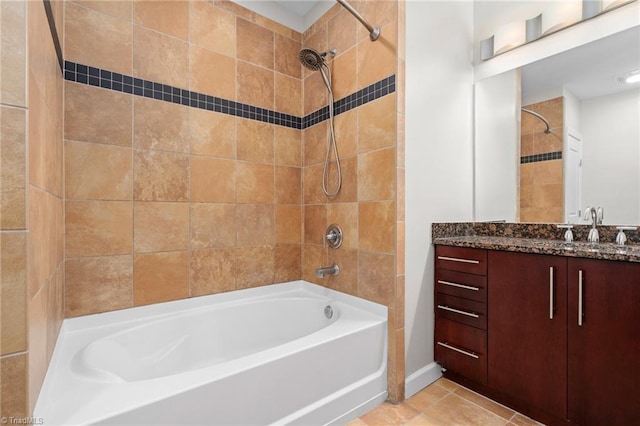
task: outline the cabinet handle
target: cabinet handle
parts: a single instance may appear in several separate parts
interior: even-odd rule
[[[465,311],[452,308],[442,305],[437,305],[438,308],[444,310],[464,315],[469,316],[475,318],[479,318],[479,315],[475,313]]]
[[[437,342],[437,344],[446,348],[457,352],[473,358],[477,359],[480,357],[474,353],[462,350],[447,344],[448,343]]]
[[[465,263],[478,264],[481,262],[477,260],[457,258],[442,256],[438,256],[438,260],[452,261],[457,262]]]
[[[549,309],[549,318],[551,321],[554,317],[553,312],[554,314],[554,268],[550,266],[549,271],[549,302],[550,300]]]
[[[438,283],[445,285],[450,286],[461,288],[474,291],[479,291],[480,289],[481,288],[470,286],[464,285],[462,284],[445,281],[441,280],[438,280]]]
[[[578,279],[578,326],[582,326],[583,324],[583,270],[579,270]]]

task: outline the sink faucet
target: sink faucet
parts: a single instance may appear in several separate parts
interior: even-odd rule
[[[332,275],[336,276],[338,275],[340,270],[337,264],[334,264],[334,265],[326,267],[321,267],[316,269],[315,274],[318,278],[323,278],[327,275]]]
[[[603,208],[599,207],[597,209],[593,207],[589,206],[585,209],[584,220],[591,218],[592,222],[592,228],[589,232],[588,237],[588,242],[595,243],[599,242],[599,235],[598,231],[596,227],[598,224],[602,224],[604,212]]]

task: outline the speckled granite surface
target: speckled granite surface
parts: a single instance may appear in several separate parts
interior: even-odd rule
[[[615,226],[599,226],[600,242],[594,245],[586,241],[590,226],[578,225],[574,226],[574,234],[575,242],[566,244],[563,240],[564,231],[553,224],[488,223],[432,223],[433,244],[532,253],[621,261],[640,262],[640,243],[638,231],[626,231],[629,245],[623,246],[615,245],[615,237],[617,233]]]

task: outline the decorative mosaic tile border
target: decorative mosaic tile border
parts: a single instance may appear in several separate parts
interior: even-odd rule
[[[304,117],[300,117],[221,98],[172,86],[117,73],[111,71],[69,61],[64,62],[64,76],[65,80],[98,87],[192,107],[274,124],[297,129],[304,129],[312,126],[329,118],[328,105]],[[396,76],[392,75],[341,99],[334,102],[334,110],[336,115],[340,114],[394,92],[396,88]]]
[[[553,152],[523,156],[520,159],[520,163],[523,164],[537,162],[547,161],[551,160],[562,159],[562,151],[556,151],[558,152]]]

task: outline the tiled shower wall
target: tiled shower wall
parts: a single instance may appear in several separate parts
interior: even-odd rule
[[[54,39],[43,1],[4,1],[0,3],[1,12],[1,118],[1,179],[0,238],[1,264],[0,397],[0,415],[4,418],[13,417],[20,419],[31,414],[49,362],[62,320],[62,299],[64,278],[63,247],[62,106],[62,72],[54,45]],[[57,38],[61,37],[63,2],[47,2]]]
[[[321,177],[326,139],[327,120],[302,130],[295,120],[290,126],[229,115],[205,103],[198,108],[184,106],[185,98],[169,98],[168,102],[133,95],[121,84],[118,91],[96,86],[116,87],[113,73],[87,86],[92,73],[84,68],[86,80],[65,82],[66,281],[65,308],[68,317],[302,278],[390,306],[389,339],[389,385],[391,399],[402,399],[404,384],[404,213],[403,164],[401,93],[385,94],[336,116],[336,130],[344,178],[341,194],[331,201],[321,193]],[[332,64],[336,101],[384,80],[391,88],[403,84],[398,68],[398,4],[394,1],[357,2],[360,13],[382,28],[382,38],[373,44],[360,24],[337,4],[302,35],[228,1],[152,2],[66,2],[65,60],[118,74],[118,83],[129,76],[177,88],[217,97],[295,117],[305,117],[326,105],[327,97],[320,75],[301,68],[297,54],[302,47],[339,50]],[[340,224],[346,233],[343,248],[331,252],[322,246],[322,232],[332,221]],[[335,260],[342,267],[340,276],[317,280],[312,271]]]
[[[328,120],[303,130],[303,184],[304,228],[303,279],[389,306],[389,394],[391,400],[402,400],[404,392],[404,260],[404,212],[397,208],[397,200],[403,193],[403,159],[399,160],[398,141],[401,95],[397,91],[335,117],[335,129],[343,177],[342,189],[334,199],[323,195],[321,185],[324,165]],[[398,3],[394,1],[358,2],[358,11],[383,31],[376,43],[369,40],[368,31],[343,8],[336,4],[303,35],[303,46],[321,51],[336,47],[338,53],[333,60],[333,77],[334,97],[338,99],[391,75],[396,75],[398,83],[403,78],[398,72]],[[304,70],[304,113],[308,114],[327,103],[327,92],[318,73]],[[323,234],[330,223],[338,223],[345,233],[342,247],[336,250],[324,246]],[[316,268],[334,263],[340,266],[340,275],[318,279],[314,273]],[[332,163],[329,190],[335,185],[336,167]]]
[[[563,147],[563,97],[552,99],[523,107],[543,115],[549,122],[552,132],[548,134],[544,133],[546,126],[541,120],[527,113],[521,113],[521,153],[520,176],[520,198],[519,221],[524,222],[534,222],[557,223],[563,222],[564,218],[563,165],[562,155]]]

